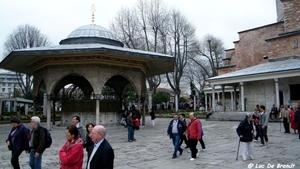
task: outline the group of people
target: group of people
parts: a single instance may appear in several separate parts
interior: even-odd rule
[[[167,134],[172,140],[174,148],[172,159],[177,158],[177,153],[179,150],[179,155],[182,155],[183,151],[181,147],[182,142],[185,141],[186,145],[187,145],[186,148],[190,148],[191,156],[190,161],[194,161],[196,158],[198,153],[197,144],[198,140],[200,142],[203,150],[205,149],[205,145],[203,139],[203,134],[202,125],[200,120],[196,118],[195,114],[192,111],[189,115],[189,120],[187,123],[185,118],[185,114],[181,114],[179,119],[178,114],[174,114],[173,116],[173,120],[171,120],[169,125],[167,129]]]
[[[65,143],[58,153],[59,157],[60,169],[83,169],[84,148],[86,149],[88,157],[86,169],[107,168],[113,168],[114,158],[114,152],[111,146],[105,138],[106,134],[106,130],[104,126],[100,125],[95,125],[92,123],[88,123],[85,130],[84,126],[80,122],[79,116],[73,116],[72,120],[72,124],[67,127],[65,133],[66,139]],[[44,129],[40,124],[40,118],[36,116],[31,117],[31,122],[32,130],[30,131],[21,123],[19,117],[13,117],[11,120],[12,128],[10,132],[6,141],[8,148],[12,154],[11,159],[11,163],[14,169],[20,169],[19,161],[19,157],[22,152],[30,153],[29,162],[29,166],[33,169],[41,169],[42,159],[43,152],[45,151],[45,144],[46,134]]]
[[[267,113],[264,105],[257,105],[254,114],[247,113],[244,120],[242,120],[236,130],[237,133],[240,139],[241,149],[241,153],[243,160],[254,159],[253,154],[252,146],[253,137],[256,143],[260,137],[261,146],[267,145],[269,140],[267,135],[268,123],[270,115]],[[277,112],[281,112],[278,117],[281,118],[285,129],[285,133],[290,133],[289,127],[290,129],[289,123],[291,123],[291,127],[296,135],[296,130],[298,130],[299,135],[300,140],[300,132],[299,134],[300,128],[300,102],[297,107],[291,108],[287,105],[279,111],[278,111],[274,104],[270,113],[274,114],[277,119]],[[255,130],[253,129],[255,125]]]

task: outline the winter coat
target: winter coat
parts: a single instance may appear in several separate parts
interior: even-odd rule
[[[190,139],[195,139],[200,140],[201,138],[201,134],[202,130],[200,125],[200,121],[196,119],[193,119],[193,120],[189,122],[187,129],[187,138]]]
[[[253,138],[253,124],[251,120],[249,123],[246,117],[244,120],[240,122],[239,126],[237,127],[236,131],[239,137],[242,136],[244,137],[240,138],[240,141],[245,142],[252,142]]]
[[[31,139],[33,139],[33,146],[29,148],[31,148],[35,150],[35,152],[42,153],[44,152],[45,148],[44,143],[45,145],[45,133],[44,129],[40,126],[37,126],[37,128],[32,130],[31,135]]]
[[[185,131],[186,130],[186,126],[184,122],[178,119],[177,127],[178,133],[180,137],[181,139],[181,137]],[[168,134],[170,138],[173,138],[172,128],[173,126],[173,121],[175,120],[171,120],[170,124],[169,125],[167,130],[167,134]]]
[[[14,126],[11,130],[6,141],[6,142],[9,141],[11,145],[13,150],[18,151],[29,150],[29,146],[28,133],[27,129],[23,124],[19,124],[13,136],[10,134],[15,130]]]
[[[61,166],[61,168],[59,169],[82,169],[84,154],[82,142],[83,144],[83,142],[81,138],[76,139],[78,140],[67,141],[64,145],[59,152],[59,158]]]

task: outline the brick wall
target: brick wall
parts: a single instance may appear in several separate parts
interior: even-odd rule
[[[300,54],[300,34],[296,35],[283,38],[274,39],[274,40],[268,42],[269,50],[268,54],[269,58],[276,58],[288,56],[299,56]]]

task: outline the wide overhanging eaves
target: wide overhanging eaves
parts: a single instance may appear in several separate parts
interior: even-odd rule
[[[32,48],[28,49],[17,50],[12,52],[0,63],[0,67],[6,69],[23,73],[27,74],[31,74],[38,69],[42,68],[43,66],[54,65],[83,64],[87,64],[100,62],[96,57],[108,57],[118,61],[110,62],[106,62],[105,64],[119,65],[122,66],[138,67],[144,72],[146,76],[151,76],[165,73],[172,72],[174,67],[174,57],[167,55],[151,52],[130,49],[117,47],[113,47],[106,45],[85,45],[62,45],[51,47]],[[59,61],[59,58],[69,58],[69,62],[64,63]],[[77,58],[86,58],[92,56],[96,59],[89,59],[81,60]],[[127,60],[127,66],[124,61],[124,60]],[[38,64],[39,62],[45,62],[39,65]],[[54,63],[56,58],[58,62]],[[70,59],[71,58],[74,58],[74,60]],[[128,64],[129,62],[132,64]]]

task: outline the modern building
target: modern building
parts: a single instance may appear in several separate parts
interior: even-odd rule
[[[237,107],[233,106],[233,110],[248,111],[253,111],[257,104],[266,106],[268,112],[274,103],[278,107],[283,104],[287,104],[295,107],[300,100],[300,10],[300,1],[296,0],[276,0],[277,12],[277,22],[239,32],[239,40],[234,42],[235,48],[226,50],[226,57],[224,60],[224,66],[219,69],[219,76],[208,79],[212,88],[205,93],[212,93],[212,108],[216,110],[216,87],[221,88],[221,101],[222,105],[233,105],[238,102]],[[228,93],[232,93],[231,95],[232,99],[229,100]]]
[[[4,72],[0,72],[0,89],[1,87],[0,94],[0,98],[12,98],[16,96],[16,92],[19,93],[20,93],[20,87],[17,79],[17,74],[14,72],[10,72],[6,71]]]

